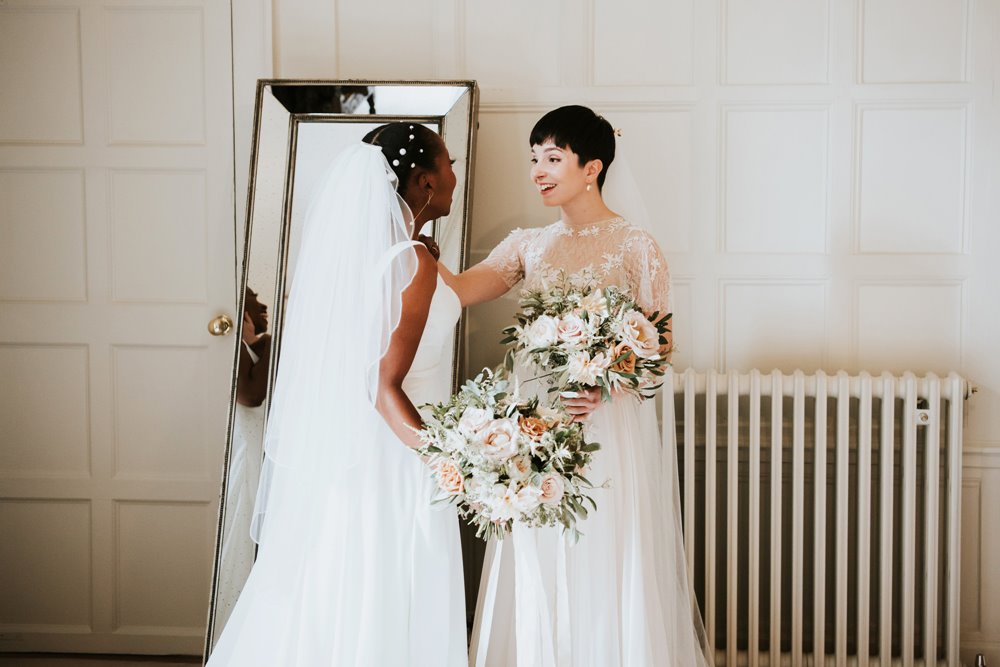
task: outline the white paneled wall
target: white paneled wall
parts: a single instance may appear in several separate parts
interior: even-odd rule
[[[1000,532],[995,508],[1000,506],[1000,356],[995,351],[1000,332],[1000,196],[996,185],[1000,156],[1000,0],[512,0],[507,2],[312,0],[274,0],[274,74],[286,77],[475,78],[483,89],[472,230],[473,260],[479,260],[514,227],[550,223],[556,214],[542,206],[528,180],[528,132],[541,113],[564,103],[590,104],[625,131],[620,143],[630,160],[673,272],[679,367],[822,369],[960,372],[981,390],[967,406],[963,534],[963,641],[966,661],[978,649],[1000,663]],[[510,299],[472,311],[470,367],[498,362],[500,346],[490,344],[517,304]],[[67,141],[75,138],[76,116],[64,108],[54,126]]]

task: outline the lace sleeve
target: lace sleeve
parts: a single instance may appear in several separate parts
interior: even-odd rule
[[[524,278],[524,263],[523,259],[526,242],[526,230],[520,229],[515,229],[499,244],[494,248],[482,264],[494,270],[503,280],[509,289]]]
[[[646,230],[636,229],[630,236],[627,242],[629,251],[626,255],[625,267],[628,280],[639,304],[648,314],[657,311],[662,315],[673,312],[670,283],[670,276],[667,263],[655,239]]]

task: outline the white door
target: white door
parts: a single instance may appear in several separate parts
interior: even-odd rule
[[[233,168],[230,5],[226,0],[4,0],[0,6],[0,443],[0,650],[200,653],[204,629],[233,345],[233,337],[211,337],[205,325],[220,312],[233,316]]]

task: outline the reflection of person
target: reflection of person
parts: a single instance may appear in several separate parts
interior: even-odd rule
[[[414,404],[445,399],[450,390],[450,366],[445,360],[460,312],[459,300],[438,275],[436,262],[415,237],[425,221],[448,213],[456,180],[442,138],[422,126],[396,123],[376,129],[362,143],[346,148],[331,167],[307,215],[282,335],[282,345],[265,441],[265,456],[254,533],[259,543],[258,558],[208,664],[241,666],[320,665],[466,666],[467,662],[463,582],[457,518],[452,508],[431,508],[432,482],[426,466],[408,449],[419,442],[412,428],[422,424]]]
[[[512,535],[513,546],[488,551],[471,653],[476,665],[550,665],[559,664],[694,667],[712,662],[704,655],[701,620],[692,610],[681,533],[675,457],[663,456],[653,401],[640,402],[628,395],[617,395],[602,405],[593,392],[572,402],[572,412],[588,420],[591,437],[602,445],[587,476],[596,483],[610,479],[610,486],[593,491],[598,508],[578,525],[584,537],[569,549],[558,529],[525,529]],[[614,130],[606,120],[583,106],[558,108],[542,117],[531,132],[531,177],[545,205],[560,208],[561,220],[544,228],[515,230],[481,263],[462,274],[448,278],[465,305],[495,299],[523,280],[527,288],[539,288],[565,277],[574,282],[602,287],[616,285],[629,291],[648,313],[670,311],[669,277],[666,262],[652,235],[612,211],[604,202],[601,189],[615,154]],[[538,567],[553,583],[552,588],[530,596],[514,595],[514,554],[518,569]],[[522,378],[535,375],[517,367]]]
[[[237,372],[237,382],[236,399],[239,404],[251,407],[256,407],[262,404],[266,396],[271,350],[271,335],[267,333],[268,321],[267,306],[258,300],[258,295],[248,286],[245,291],[240,354]]]
[[[256,547],[247,530],[252,521],[255,498],[261,469],[264,411],[261,406],[266,396],[272,337],[267,333],[268,321],[267,306],[259,302],[257,294],[247,286],[244,295],[244,309],[237,377],[236,400],[230,453],[226,478],[226,503],[219,560],[226,565],[219,573],[216,618],[217,627],[224,627],[239,593],[253,565]]]

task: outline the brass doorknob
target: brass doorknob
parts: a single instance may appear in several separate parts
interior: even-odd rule
[[[228,315],[221,315],[209,321],[207,329],[214,336],[226,336],[233,328],[233,321]]]

